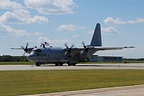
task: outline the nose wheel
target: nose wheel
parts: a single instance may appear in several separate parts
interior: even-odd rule
[[[36,65],[36,66],[40,66],[42,64],[37,62]]]

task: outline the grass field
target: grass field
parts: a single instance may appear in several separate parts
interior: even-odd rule
[[[0,62],[0,65],[31,65],[35,63],[32,62]]]
[[[33,62],[0,62],[0,65],[35,65],[35,63]],[[79,64],[122,64],[123,63],[124,65],[124,62],[79,62]],[[128,64],[131,63],[129,64],[136,63],[144,63],[144,61],[134,61],[132,62],[133,61],[126,63]]]
[[[0,71],[0,96],[16,96],[24,94],[34,94],[52,92],[64,91],[75,90],[89,89],[100,88],[110,87],[119,86],[126,86],[131,85],[144,84],[144,70],[52,70],[54,71],[46,70],[40,71]]]

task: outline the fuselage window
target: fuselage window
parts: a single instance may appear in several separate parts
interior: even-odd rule
[[[43,57],[46,57],[46,54],[37,54],[37,56],[41,57],[45,56]]]

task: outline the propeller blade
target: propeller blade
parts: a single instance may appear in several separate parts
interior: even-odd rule
[[[25,48],[22,46],[21,47],[24,51]]]
[[[83,40],[82,44],[85,49],[86,47],[86,46]]]
[[[25,56],[26,51],[25,53],[24,51],[23,56]]]
[[[89,48],[89,47],[85,45],[84,41],[83,40],[82,44],[86,53],[88,52]]]
[[[67,49],[69,49],[68,45],[66,43],[64,44]]]
[[[40,47],[42,47],[43,43],[41,43]]]
[[[28,45],[29,45],[27,42],[25,49],[22,45],[21,47],[24,51],[25,52],[27,53],[28,49]]]
[[[29,44],[27,42],[25,49],[26,51],[27,49]]]
[[[73,48],[74,46],[74,44],[72,44],[70,48]]]
[[[67,56],[71,57],[72,56],[71,51],[71,50],[74,46],[74,44],[71,45],[71,47],[68,47],[68,45],[66,43],[64,44],[67,50],[66,51]]]

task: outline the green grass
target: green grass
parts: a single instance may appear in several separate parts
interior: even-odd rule
[[[0,65],[31,65],[35,63],[32,62],[0,62]]]
[[[33,62],[0,62],[0,65],[35,65],[35,63]],[[79,64],[124,64],[124,62],[79,62]],[[138,61],[140,62],[134,61],[136,62],[132,61],[134,62],[125,63],[127,64],[131,63],[129,64],[136,63],[144,63],[144,62],[140,61],[142,62]]]
[[[144,70],[55,70],[51,71],[53,70],[36,71],[32,70],[34,71],[0,71],[0,96],[16,96],[24,94],[34,94],[52,92],[66,91],[75,90],[89,89],[100,88],[110,87],[119,86],[126,86],[131,85],[144,84]]]
[[[0,62],[0,65],[32,65],[36,63],[33,62]],[[113,64],[122,63],[124,62],[79,62],[79,64],[104,64],[102,63],[109,64]],[[65,62],[65,64],[66,64],[66,63]]]

